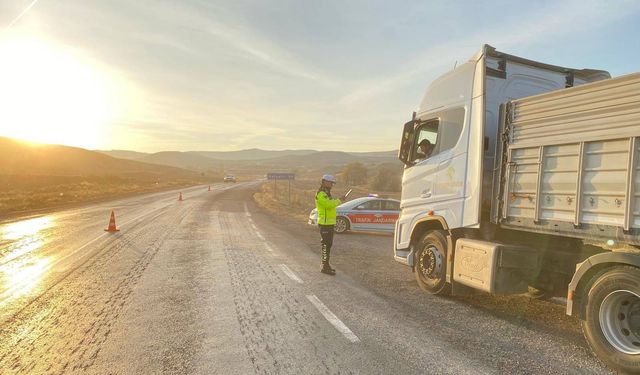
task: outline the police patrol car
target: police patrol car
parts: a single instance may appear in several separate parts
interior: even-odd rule
[[[400,201],[393,199],[380,198],[376,195],[369,195],[371,196],[358,198],[344,203],[337,207],[335,233],[343,233],[350,230],[357,231],[394,232],[395,223],[399,216],[400,210]],[[317,210],[314,208],[309,215],[308,224],[313,225],[317,225]]]

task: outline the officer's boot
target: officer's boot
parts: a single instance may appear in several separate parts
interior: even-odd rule
[[[332,268],[329,260],[330,258],[330,256],[327,256],[326,261],[326,265],[331,271],[332,272],[335,274],[336,272],[336,270]]]
[[[330,275],[335,275],[335,270],[332,269],[329,265],[329,258],[328,254],[329,250],[325,244],[323,244],[322,247],[321,264],[321,268],[320,272],[323,273]]]
[[[322,262],[320,272],[326,274],[330,275],[334,275],[336,274],[335,270],[330,267],[328,263],[324,262]]]

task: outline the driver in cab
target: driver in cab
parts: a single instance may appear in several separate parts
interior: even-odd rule
[[[428,139],[424,139],[419,142],[418,147],[419,145],[419,149],[417,152],[417,160],[423,160],[429,158],[433,152],[435,147]]]

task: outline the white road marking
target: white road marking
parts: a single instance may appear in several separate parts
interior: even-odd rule
[[[285,274],[291,279],[296,282],[302,284],[303,282],[303,280],[298,277],[288,266],[284,264],[280,264],[280,267]]]
[[[246,203],[244,203],[244,210],[247,217],[251,217],[251,213],[249,212],[248,207]]]
[[[360,342],[360,340],[341,320],[322,303],[315,295],[306,295],[307,299],[312,303],[327,320],[352,343]]]
[[[255,233],[257,237],[263,241],[266,241],[265,237],[262,235],[257,227],[253,222],[250,216],[248,220]],[[245,209],[246,207],[246,202],[245,204]]]

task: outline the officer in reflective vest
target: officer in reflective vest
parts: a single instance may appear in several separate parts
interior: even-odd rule
[[[331,189],[336,181],[334,176],[327,174],[322,177],[321,186],[316,194],[315,199],[316,208],[318,213],[318,224],[320,231],[322,248],[321,259],[321,272],[330,275],[335,275],[335,270],[331,267],[329,262],[330,256],[330,251],[333,243],[334,227],[336,223],[336,207],[346,200],[344,196],[334,200],[331,195]]]

